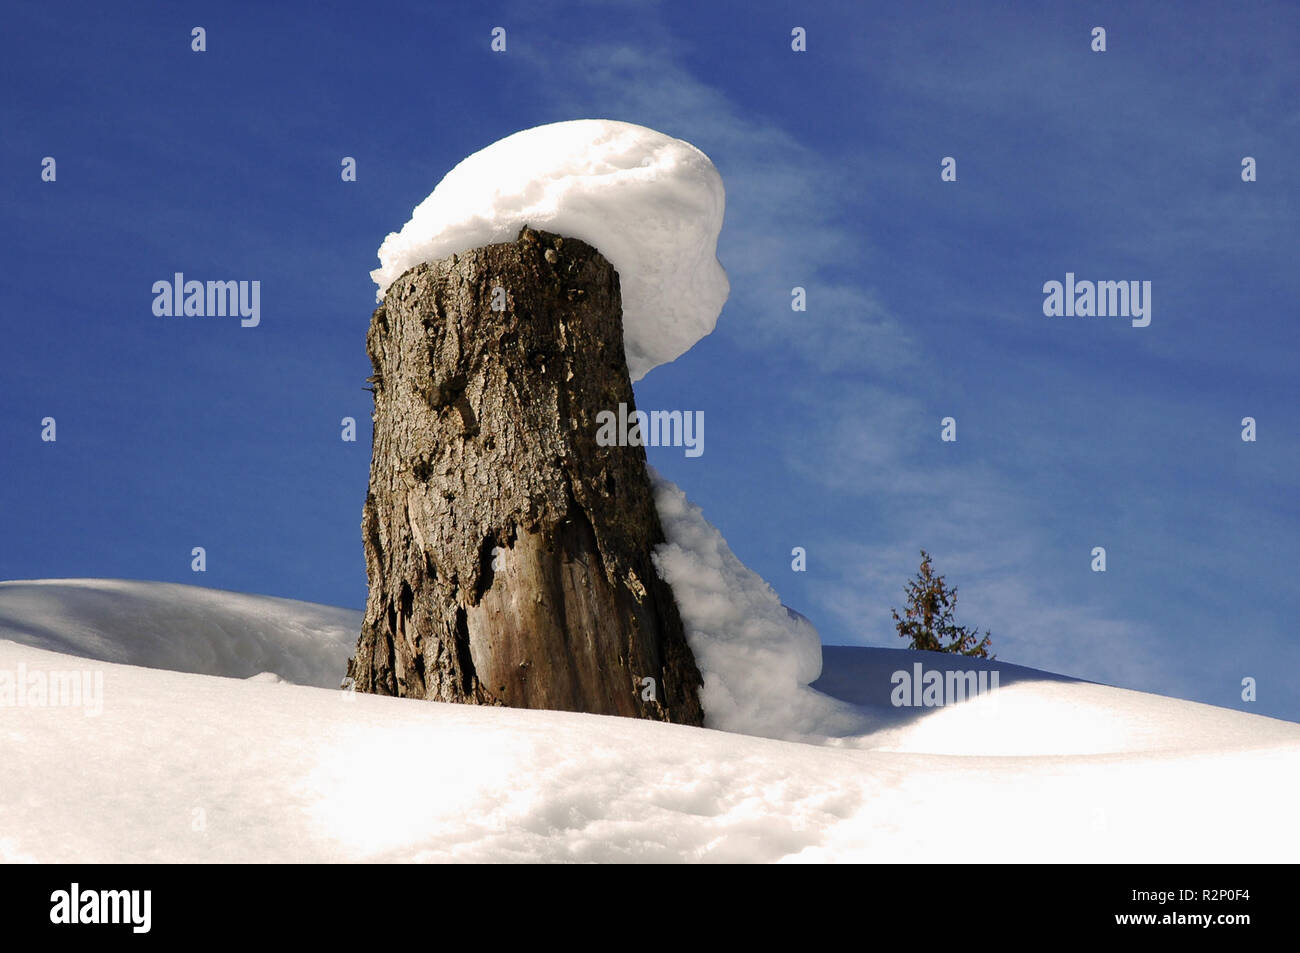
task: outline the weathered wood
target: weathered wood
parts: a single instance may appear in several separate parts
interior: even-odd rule
[[[592,712],[701,724],[700,675],[689,649],[672,591],[656,572],[650,554],[664,538],[639,446],[599,447],[596,414],[634,401],[623,349],[619,285],[616,270],[593,248],[583,242],[525,228],[515,242],[493,245],[413,268],[392,284],[372,319],[366,342],[374,370],[374,439],[369,491],[363,512],[363,539],[370,587],[363,629],[348,672],[359,691],[436,700]]]

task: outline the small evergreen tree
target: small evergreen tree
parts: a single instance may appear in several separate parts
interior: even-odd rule
[[[992,635],[987,630],[981,641],[977,630],[954,624],[954,617],[957,595],[957,588],[947,589],[943,577],[933,572],[930,555],[921,549],[922,559],[917,577],[906,586],[907,606],[902,617],[895,608],[891,610],[899,636],[910,640],[908,648],[959,654],[972,657],[993,658],[988,653]]]

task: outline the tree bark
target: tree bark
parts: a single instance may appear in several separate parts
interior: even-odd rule
[[[630,716],[701,725],[700,678],[671,589],[656,573],[650,554],[664,539],[640,446],[598,446],[596,414],[634,403],[623,344],[618,273],[594,248],[580,241],[524,228],[515,242],[487,246],[411,269],[392,284],[371,321],[366,343],[374,370],[374,439],[370,481],[362,523],[369,592],[362,633],[347,672],[359,691],[436,700]]]

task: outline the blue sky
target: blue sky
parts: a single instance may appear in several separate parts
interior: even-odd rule
[[[900,646],[889,616],[925,547],[960,593],[957,619],[991,630],[1000,659],[1300,721],[1300,639],[1294,615],[1300,562],[1297,193],[1292,164],[1300,149],[1300,15],[1295,4],[1138,4],[586,3],[313,5],[310,15],[273,4],[51,4],[14,6],[0,40],[0,159],[4,176],[0,332],[0,578],[107,577],[168,580],[361,608],[366,586],[358,527],[370,460],[365,346],[378,245],[459,159],[509,133],[546,122],[593,117],[639,122],[691,141],[711,156],[727,184],[727,215],[718,251],[733,288],[714,335],[636,385],[640,407],[705,411],[705,454],[652,448],[650,462],[685,489],[745,561],[818,626],[825,643]],[[153,316],[151,285],[179,270],[194,278],[260,280],[263,322]],[[1044,316],[1042,284],[1065,277],[1152,281],[1152,322]],[[341,157],[357,157],[358,182],[340,181]],[[357,443],[338,439],[343,416],[359,420]],[[1241,182],[1241,157],[1256,157],[1259,181]],[[207,573],[190,571],[191,547],[206,547]],[[807,29],[808,52],[790,51],[791,27]],[[492,27],[507,28],[507,52],[489,51]],[[191,27],[206,28],[208,52],[190,51]],[[957,442],[939,441],[943,416],[957,418]],[[1258,420],[1258,441],[1241,442],[1242,416]],[[940,181],[942,157],[957,158],[957,182]],[[808,311],[790,311],[793,286],[807,288]],[[1092,547],[1107,548],[1107,572],[1090,571]],[[808,572],[791,571],[792,547],[807,548]],[[43,417],[57,419],[57,443],[39,440]],[[1092,27],[1106,27],[1107,52],[1090,51]],[[41,182],[42,157],[57,159],[57,182]],[[1241,701],[1242,678],[1257,679],[1258,701]]]

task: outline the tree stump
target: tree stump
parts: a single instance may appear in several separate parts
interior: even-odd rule
[[[374,443],[362,526],[369,592],[363,628],[347,673],[358,691],[434,700],[622,715],[701,725],[700,677],[671,590],[652,564],[651,553],[664,539],[640,446],[598,446],[596,414],[635,404],[625,358],[618,274],[595,249],[581,241],[524,228],[515,242],[492,245],[412,268],[391,285],[371,321],[366,343],[374,371]]]

